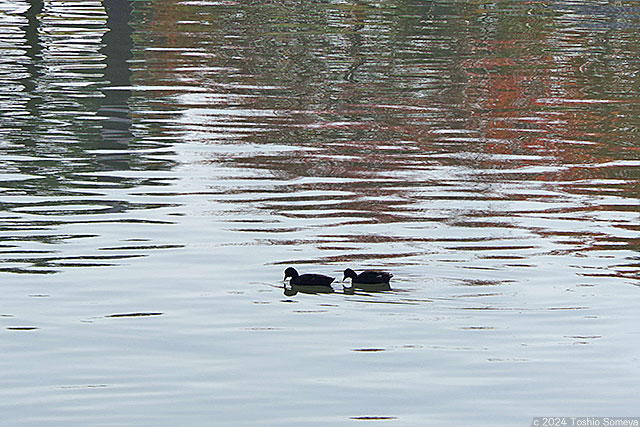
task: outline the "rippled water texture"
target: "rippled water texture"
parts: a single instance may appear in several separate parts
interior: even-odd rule
[[[0,412],[6,425],[70,426],[211,425],[449,425],[500,426],[529,425],[534,416],[638,416],[640,243],[640,86],[640,9],[635,2],[512,1],[338,2],[80,0],[0,2],[0,333]],[[343,292],[342,272],[345,268],[390,270],[392,290]],[[288,267],[334,276],[333,293],[314,294],[283,289],[283,271]]]

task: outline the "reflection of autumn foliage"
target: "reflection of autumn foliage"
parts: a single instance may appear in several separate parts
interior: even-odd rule
[[[551,111],[548,116],[538,109],[538,99],[550,97],[551,67],[551,58],[538,56],[524,55],[514,57],[509,53],[518,47],[518,42],[512,41],[475,40],[471,50],[472,56],[463,62],[462,66],[466,71],[469,78],[466,94],[478,120],[482,137],[488,141],[486,147],[488,151],[500,154],[525,154],[532,151],[539,151],[542,147],[556,151],[547,144],[541,144],[541,140],[553,132],[553,123],[559,123],[558,118]],[[525,41],[520,40],[519,44],[524,45]],[[526,45],[520,47],[526,49]]]
[[[287,218],[334,219],[336,224],[445,223],[454,227],[525,227],[526,219],[515,225],[502,216],[532,215],[542,218],[559,214],[586,225],[594,212],[627,213],[625,203],[600,203],[597,198],[611,196],[637,201],[639,168],[623,162],[638,158],[637,130],[640,126],[637,87],[628,55],[638,51],[638,36],[619,32],[602,39],[586,30],[576,30],[566,17],[536,2],[516,2],[504,10],[481,1],[430,5],[396,2],[334,4],[291,2],[250,2],[206,7],[195,2],[159,0],[136,12],[146,17],[140,24],[151,39],[140,45],[152,48],[136,51],[142,65],[136,69],[137,81],[147,85],[186,85],[201,90],[184,94],[159,92],[154,108],[172,110],[184,121],[176,125],[167,119],[165,128],[203,146],[232,146],[210,160],[237,170],[249,170],[260,179],[289,183],[268,191],[287,195],[277,203],[265,195],[261,206]],[[574,247],[594,250],[614,237],[606,233],[592,234],[573,231]],[[338,192],[340,196],[299,198],[298,192]],[[495,210],[494,202],[511,202],[513,211]],[[547,182],[554,196],[539,196]],[[522,212],[515,207],[531,203],[537,207]],[[459,207],[470,200],[483,207]],[[547,239],[544,227],[531,230]],[[552,235],[560,239],[564,230],[552,229]],[[502,186],[523,187],[509,193]],[[611,46],[616,42],[626,46],[623,50]],[[635,242],[622,243],[633,249]]]
[[[531,41],[502,41],[478,39],[471,42],[470,57],[461,63],[469,78],[465,95],[468,105],[472,108],[487,151],[498,154],[520,154],[535,153],[545,156],[553,156],[558,163],[577,166],[567,168],[561,173],[562,179],[582,179],[593,178],[605,171],[605,176],[616,176],[614,169],[581,168],[581,164],[596,164],[609,163],[621,158],[636,158],[640,148],[632,131],[635,127],[638,107],[637,94],[631,99],[598,98],[588,91],[589,83],[588,67],[583,66],[591,59],[575,60],[570,51],[544,55],[512,54],[515,49],[525,53]],[[588,38],[562,36],[564,44],[571,43],[574,49],[587,50]],[[619,80],[601,83],[610,88],[606,93],[610,96],[621,93]],[[550,36],[536,41],[536,46],[541,43],[548,44],[547,51],[554,52],[558,39]],[[624,63],[628,58],[612,58],[613,62]]]

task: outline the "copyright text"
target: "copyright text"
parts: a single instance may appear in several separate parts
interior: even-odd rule
[[[640,417],[534,417],[531,426],[534,427],[640,427]]]

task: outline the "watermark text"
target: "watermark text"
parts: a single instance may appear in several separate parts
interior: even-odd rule
[[[534,417],[531,426],[534,427],[640,427],[640,417]]]

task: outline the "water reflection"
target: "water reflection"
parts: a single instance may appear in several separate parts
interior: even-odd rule
[[[287,257],[274,263],[329,263],[364,261],[390,266],[450,261],[475,269],[536,268],[535,256],[598,253],[604,249],[630,252],[608,267],[614,277],[637,278],[634,266],[638,172],[633,130],[638,126],[633,76],[622,55],[634,50],[635,35],[617,32],[619,51],[604,52],[597,41],[579,36],[590,29],[575,24],[586,16],[575,3],[533,4],[517,13],[436,2],[374,7],[361,1],[350,5],[315,4],[302,16],[295,5],[207,5],[166,1],[131,5],[127,2],[81,2],[72,7],[55,2],[15,3],[3,13],[4,45],[12,54],[3,69],[6,91],[1,97],[4,175],[9,229],[69,223],[61,218],[85,214],[84,223],[103,223],[98,216],[178,206],[177,193],[140,188],[170,185],[171,177],[153,172],[172,169],[170,140],[201,147],[195,157],[182,157],[183,164],[198,165],[215,179],[194,191],[217,199],[232,231],[245,233],[254,246],[286,246],[294,242],[317,249],[312,256]],[[594,19],[617,30],[610,7],[599,7]],[[150,202],[106,195],[134,187]],[[177,10],[177,30],[167,38],[166,25],[173,22],[162,10]],[[621,7],[624,25],[636,25],[634,8]],[[34,235],[8,235],[8,240],[34,240]],[[58,238],[90,238],[101,234],[85,234]],[[116,220],[147,222],[143,216]],[[151,224],[173,223],[157,217]],[[614,79],[613,70],[612,63],[621,63]],[[59,222],[42,220],[45,214]]]
[[[172,168],[173,163],[161,159],[168,151],[156,151],[162,144],[132,144],[132,121],[129,106],[131,92],[126,90],[110,90],[109,86],[129,86],[130,71],[127,61],[132,49],[131,32],[128,22],[131,9],[128,2],[106,2],[111,13],[108,18],[103,3],[96,1],[69,3],[34,1],[8,3],[1,13],[2,34],[0,41],[4,51],[13,53],[3,56],[2,75],[3,89],[0,93],[2,156],[0,162],[3,172],[2,228],[3,240],[14,243],[3,250],[0,270],[8,272],[51,273],[62,267],[113,265],[113,261],[145,255],[128,253],[105,255],[90,253],[60,251],[55,242],[78,242],[75,246],[84,247],[80,242],[87,239],[105,240],[109,247],[109,224],[140,223],[162,224],[171,222],[126,214],[130,212],[173,206],[165,201],[134,201],[120,190],[166,184],[166,178],[152,171]],[[138,170],[132,173],[111,173],[126,170]]]
[[[330,286],[298,285],[294,285],[288,284],[283,286],[283,294],[286,296],[294,296],[299,293],[308,294],[322,294],[335,293],[334,289]]]
[[[211,189],[230,204],[251,206],[254,218],[264,210],[264,225],[233,228],[250,233],[270,234],[255,244],[288,245],[290,232],[305,231],[305,238],[300,243],[321,249],[315,258],[289,258],[282,262],[329,263],[366,259],[384,260],[392,265],[422,263],[430,252],[468,252],[476,260],[487,260],[481,268],[536,268],[536,262],[512,262],[538,255],[595,251],[601,238],[612,247],[634,252],[622,235],[635,223],[637,200],[627,180],[611,181],[611,174],[621,166],[634,182],[638,172],[627,162],[635,157],[634,150],[618,150],[619,132],[605,124],[612,106],[625,111],[617,115],[629,130],[634,127],[637,107],[632,101],[588,98],[583,94],[566,92],[579,73],[588,88],[602,87],[599,76],[566,62],[572,54],[589,49],[587,40],[568,49],[562,42],[564,27],[551,28],[548,13],[503,16],[500,11],[474,11],[458,5],[431,4],[427,7],[404,6],[411,21],[430,25],[388,22],[388,10],[355,7],[348,14],[328,6],[317,6],[311,13],[325,18],[302,23],[294,13],[290,22],[275,24],[281,10],[260,5],[245,6],[240,22],[201,37],[219,41],[226,35],[234,44],[222,44],[222,51],[233,49],[235,57],[226,57],[215,70],[231,63],[244,72],[231,71],[237,84],[226,89],[239,95],[249,83],[265,82],[252,88],[254,99],[245,105],[262,105],[262,110],[232,107],[236,141],[207,141],[218,146],[210,151],[215,163],[236,174],[227,187],[220,182]],[[594,209],[607,211],[622,222],[604,230],[592,220]],[[235,25],[242,28],[258,25],[271,31],[233,37]],[[507,22],[527,31],[502,42]],[[309,37],[316,25],[330,28],[322,43]],[[214,123],[208,132],[201,126],[198,136],[218,138]],[[617,82],[606,82],[607,94],[621,94]],[[608,194],[586,190],[601,182],[611,190]],[[460,27],[460,35],[443,35],[452,25]],[[377,49],[363,62],[357,51]],[[401,24],[412,30],[389,37]],[[396,242],[394,250],[378,250],[386,242]],[[291,57],[296,67],[275,61]],[[249,124],[257,126],[253,133],[241,133]],[[360,23],[352,27],[350,19],[357,16]],[[611,162],[612,154],[627,161]],[[213,78],[230,79],[228,73]],[[272,223],[279,216],[282,227]],[[387,24],[388,31],[376,31]],[[536,4],[544,12],[547,6]]]
[[[130,88],[131,82],[131,72],[128,61],[131,57],[133,48],[132,29],[129,23],[132,11],[131,2],[123,0],[105,0],[104,4],[107,17],[107,31],[102,38],[103,45],[101,52],[105,57],[106,65],[103,78],[111,85],[103,89],[104,98],[98,111],[98,116],[101,120],[101,137],[98,149],[124,150],[129,146],[133,138],[132,127],[132,116],[129,106],[130,99],[132,92]],[[99,154],[104,162],[108,155],[111,162],[116,161],[113,154],[107,154],[103,150]],[[123,165],[113,165],[114,169],[127,169],[127,163]],[[121,152],[115,152],[116,156],[122,156]],[[127,156],[123,156],[126,163]]]
[[[373,293],[391,291],[391,287],[388,283],[366,284],[360,283],[356,283],[348,286],[344,286],[344,293],[352,295],[355,294],[357,290],[363,291],[366,293]]]

